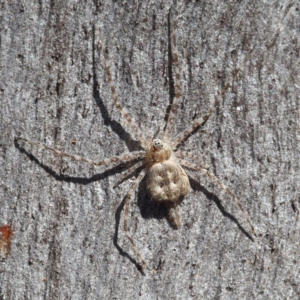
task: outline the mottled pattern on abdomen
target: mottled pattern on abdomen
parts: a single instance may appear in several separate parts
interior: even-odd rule
[[[182,168],[175,162],[171,160],[167,160],[160,163],[156,163],[152,165],[149,169],[147,173],[146,184],[148,193],[152,200],[156,202],[167,204],[179,204],[183,199],[183,198],[188,192],[190,188],[189,180],[186,174]]]

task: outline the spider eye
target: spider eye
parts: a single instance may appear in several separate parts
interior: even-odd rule
[[[157,139],[156,139],[154,140],[153,141],[153,146],[154,150],[157,150],[163,147],[163,144],[161,140]]]

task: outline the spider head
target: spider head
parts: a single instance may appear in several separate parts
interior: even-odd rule
[[[163,143],[160,139],[155,139],[152,141],[152,145],[153,151],[159,151],[162,147],[163,149],[164,144]]]
[[[167,142],[163,142],[162,140],[158,139],[153,139],[148,150],[146,155],[147,157],[149,162],[161,162],[167,160],[171,157],[172,153],[172,150],[170,146]]]

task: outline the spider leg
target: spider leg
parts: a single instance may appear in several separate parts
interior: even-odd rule
[[[129,125],[130,125],[134,133],[139,140],[143,148],[146,149],[148,144],[147,139],[145,139],[139,127],[135,122],[133,118],[129,115],[128,111],[124,108],[118,100],[117,98],[117,94],[112,76],[112,75],[109,63],[108,64],[108,59],[106,55],[103,42],[104,40],[100,31],[100,37],[101,51],[105,61],[105,66],[111,91],[113,100],[115,105]]]
[[[144,151],[135,151],[128,153],[124,153],[118,156],[114,156],[109,158],[104,159],[100,161],[95,161],[82,157],[76,155],[70,154],[64,152],[40,143],[34,142],[30,140],[20,137],[15,139],[16,141],[21,140],[22,140],[32,145],[45,149],[49,150],[61,156],[64,156],[69,157],[75,160],[88,163],[95,166],[108,165],[113,163],[120,162],[121,163],[126,162],[143,157],[144,155]]]
[[[213,107],[206,116],[198,118],[197,120],[193,122],[191,126],[190,126],[186,129],[177,135],[175,137],[173,142],[172,140],[172,148],[174,149],[183,141],[195,130],[205,122],[206,122],[212,113],[214,111],[215,107]]]
[[[257,236],[256,232],[252,223],[250,219],[244,209],[241,203],[233,192],[214,175],[214,174],[203,168],[199,167],[196,165],[183,159],[178,159],[178,161],[181,165],[193,170],[198,171],[205,175],[206,175],[212,179],[215,182],[224,190],[230,195],[233,197],[235,202],[242,212],[244,217],[247,221],[254,235]]]
[[[131,167],[120,177],[116,183],[115,182],[114,188],[116,187],[124,181],[128,176],[134,172],[139,168],[147,163],[145,160],[141,160],[143,161],[140,161],[135,164]]]
[[[183,159],[187,157],[188,158],[193,159],[191,160],[196,161],[200,164],[201,168],[209,170],[209,166],[204,163],[199,157],[190,153],[186,151],[181,150],[179,151],[174,152],[175,156],[181,159]]]
[[[249,52],[235,71],[229,78],[227,82],[219,95],[217,95],[215,102],[212,108],[211,107],[208,113],[208,114],[195,120],[189,127],[177,135],[176,135],[172,144],[174,150],[177,146],[179,144],[184,140],[188,138],[188,136],[202,124],[207,121],[210,116],[215,110],[216,108],[219,104],[222,98],[232,84],[237,75],[244,65],[253,51],[255,47],[255,45]]]
[[[146,268],[149,269],[141,254],[137,248],[129,232],[128,227],[128,221],[129,209],[130,199],[133,193],[136,189],[138,185],[144,177],[147,169],[145,169],[147,168],[143,169],[134,182],[126,196],[125,204],[124,219],[124,230],[127,237],[131,243],[132,247],[133,247],[134,251],[139,258],[142,264],[142,268]]]
[[[172,105],[170,110],[169,115],[165,129],[164,137],[169,141],[170,137],[173,127],[175,116],[176,116],[179,105],[179,101],[181,96],[180,75],[179,69],[178,54],[176,43],[176,38],[174,30],[174,22],[173,17],[171,11],[170,12],[170,21],[171,35],[171,39],[173,46],[173,51],[172,55],[175,71],[175,93]]]

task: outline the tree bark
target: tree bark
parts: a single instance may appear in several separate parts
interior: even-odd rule
[[[13,232],[10,255],[0,261],[0,299],[296,299],[300,298],[299,237],[300,232],[299,151],[300,82],[299,67],[300,42],[299,2],[267,1],[57,1],[10,1],[1,1],[0,80],[1,107],[0,166],[0,225],[12,225]],[[213,173],[237,195],[251,219],[257,232],[257,238],[253,238],[249,226],[232,198],[210,179],[196,173],[189,173],[192,189],[181,205],[182,227],[175,231],[167,222],[164,208],[152,203],[146,192],[144,180],[130,201],[129,230],[141,254],[153,272],[140,272],[138,259],[124,233],[123,224],[124,199],[133,182],[134,176],[116,188],[114,186],[126,166],[96,167],[54,154],[35,146],[13,140],[20,136],[74,154],[96,160],[140,149],[136,137],[113,103],[101,52],[101,33],[105,43],[119,100],[144,132],[155,133],[166,121],[174,95],[174,72],[169,15],[173,5],[182,95],[174,132],[180,132],[198,117],[207,113],[227,81],[255,46],[210,119],[186,141],[181,148],[205,160]]]

